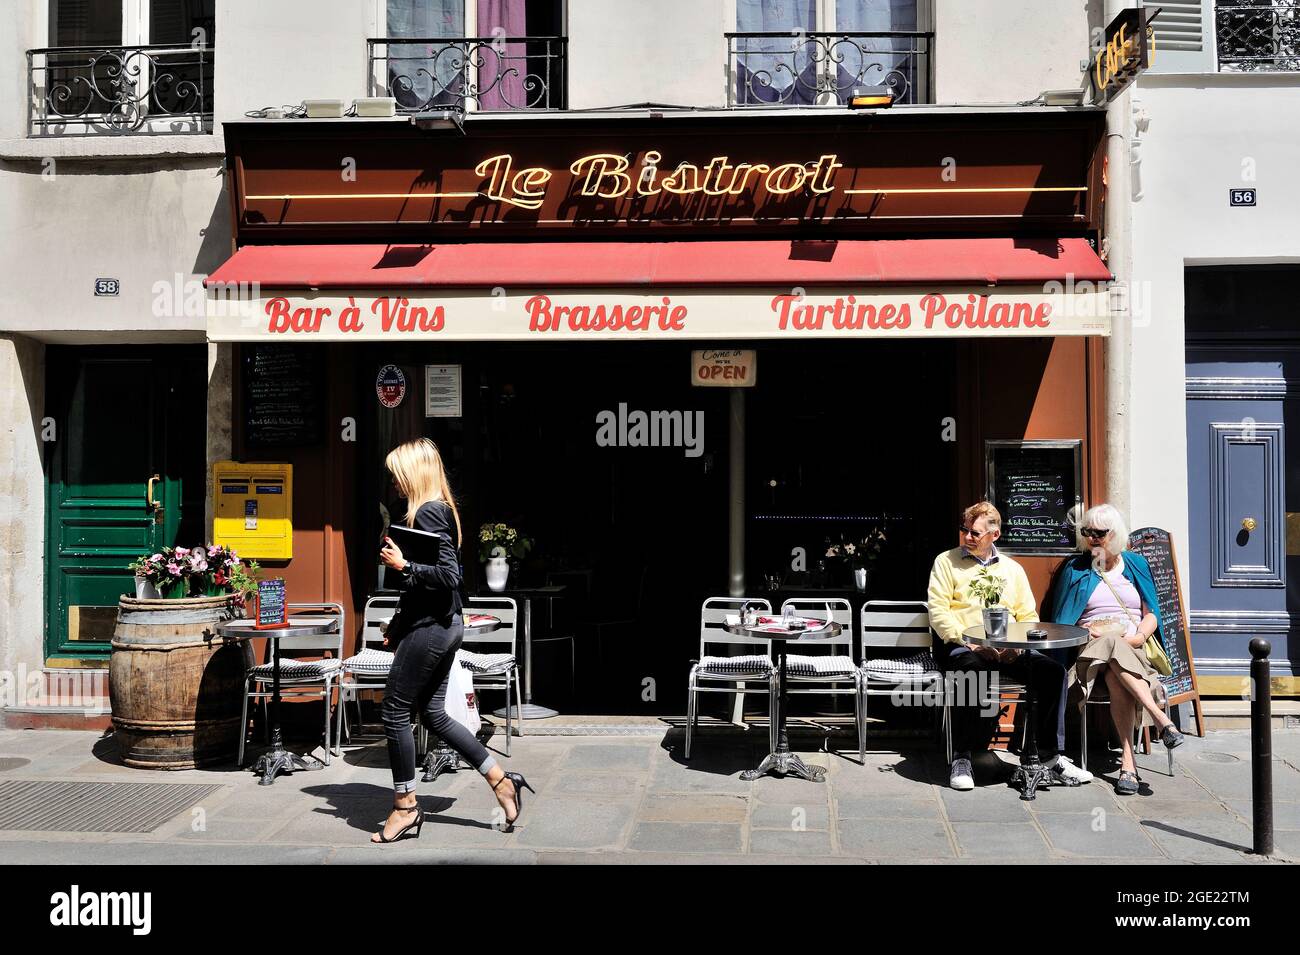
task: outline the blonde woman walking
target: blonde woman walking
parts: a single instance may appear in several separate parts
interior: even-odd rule
[[[445,542],[434,565],[408,561],[388,537],[379,555],[383,563],[401,576],[399,607],[385,635],[394,655],[386,687],[382,711],[395,790],[393,808],[381,831],[372,835],[372,843],[390,843],[409,834],[418,837],[424,817],[416,798],[416,756],[411,723],[411,709],[416,709],[428,731],[440,737],[483,775],[504,811],[507,832],[515,826],[522,808],[521,789],[533,790],[519,773],[505,773],[477,738],[445,712],[445,702],[450,671],[463,638],[460,561],[461,529],[458,511],[437,446],[427,438],[404,443],[390,452],[385,461],[396,488],[407,503],[406,526],[443,535]]]

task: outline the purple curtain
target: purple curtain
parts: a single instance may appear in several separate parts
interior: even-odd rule
[[[525,44],[499,42],[507,37],[522,37],[526,35],[525,0],[477,0],[478,36],[493,39],[493,43],[478,50],[481,63],[479,70],[480,108],[485,110],[518,109],[529,105],[537,91],[525,91],[525,82],[528,72]]]

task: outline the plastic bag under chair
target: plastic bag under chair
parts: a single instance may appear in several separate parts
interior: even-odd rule
[[[445,712],[469,731],[471,735],[477,735],[481,727],[481,721],[471,672],[462,665],[463,650],[457,650],[454,662],[450,672],[445,702]]]

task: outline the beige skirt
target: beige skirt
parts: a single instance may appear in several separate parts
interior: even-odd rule
[[[1122,670],[1146,682],[1157,705],[1164,705],[1165,693],[1157,673],[1147,660],[1145,653],[1141,648],[1133,648],[1123,637],[1107,636],[1093,639],[1081,650],[1071,674],[1071,682],[1077,682],[1084,687],[1086,696],[1091,697],[1096,680],[1104,680],[1104,672],[1113,659]],[[1135,726],[1140,727],[1154,726],[1154,721],[1142,705],[1136,702]]]

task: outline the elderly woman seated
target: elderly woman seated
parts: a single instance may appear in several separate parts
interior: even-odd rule
[[[1072,677],[1090,696],[1095,679],[1103,676],[1109,693],[1111,715],[1122,745],[1121,770],[1114,790],[1123,796],[1140,791],[1132,743],[1135,721],[1158,728],[1162,742],[1169,750],[1183,743],[1183,735],[1176,730],[1162,708],[1164,690],[1144,648],[1153,633],[1163,648],[1165,639],[1160,623],[1156,588],[1148,562],[1138,553],[1126,553],[1129,532],[1121,513],[1110,504],[1101,504],[1086,511],[1078,532],[1079,555],[1068,560],[1061,568],[1047,619],[1086,627],[1092,638],[1078,655]]]

